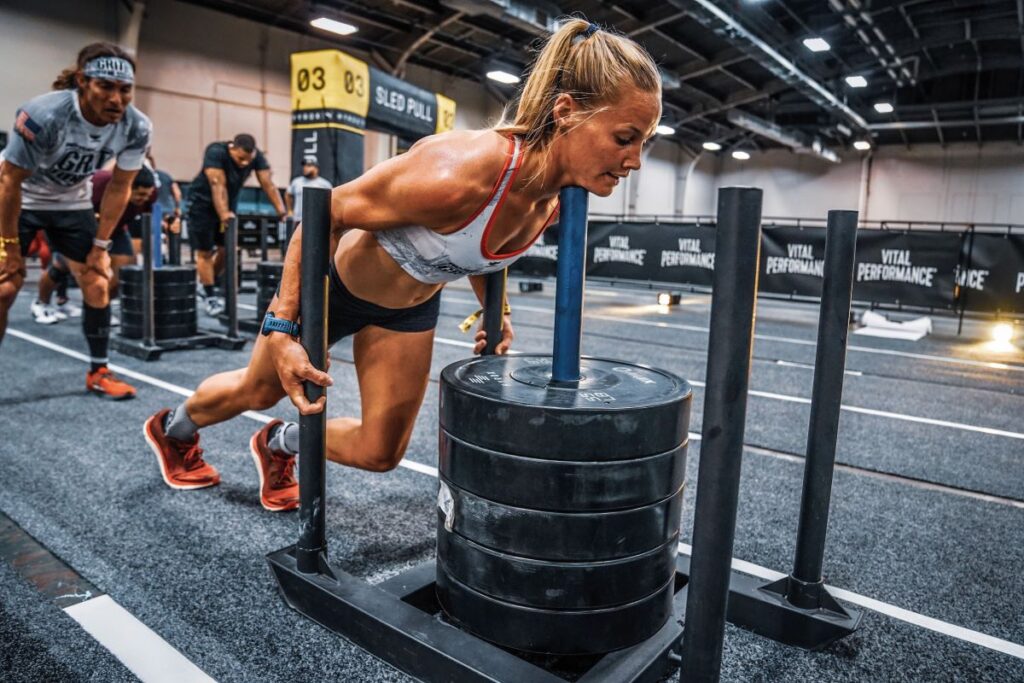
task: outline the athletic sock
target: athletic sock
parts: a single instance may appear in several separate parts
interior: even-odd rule
[[[108,351],[110,328],[110,310],[109,305],[102,308],[95,308],[84,302],[82,318],[83,331],[86,338],[90,354],[91,372],[95,372],[99,369],[105,367],[108,362]]]
[[[284,451],[290,455],[294,455],[298,453],[299,445],[299,429],[297,424],[293,422],[287,422],[274,428],[268,438],[268,446],[271,450]]]
[[[191,419],[188,414],[184,402],[169,412],[165,420],[164,427],[165,435],[180,441],[191,441],[196,434],[199,428]]]
[[[207,298],[215,296],[216,292],[215,285],[209,285],[203,284],[202,287],[204,295]]]

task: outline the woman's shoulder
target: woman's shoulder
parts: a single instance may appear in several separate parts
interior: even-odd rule
[[[415,156],[418,161],[428,164],[432,172],[448,175],[456,175],[462,179],[478,178],[482,175],[493,175],[499,173],[506,163],[509,152],[509,138],[501,135],[492,130],[467,130],[446,132],[422,138],[410,148],[409,154]]]

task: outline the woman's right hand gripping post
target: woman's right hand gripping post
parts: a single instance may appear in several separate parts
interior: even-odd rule
[[[323,411],[326,403],[326,395],[322,396],[314,402],[310,402],[305,395],[304,381],[310,381],[324,388],[333,385],[333,380],[327,372],[317,370],[311,362],[303,346],[292,337],[285,334],[272,334],[267,338],[271,346],[270,352],[282,387],[301,415],[313,415]]]

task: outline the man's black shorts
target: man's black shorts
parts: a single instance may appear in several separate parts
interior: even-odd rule
[[[194,250],[207,251],[213,251],[214,246],[224,246],[224,234],[219,218],[216,213],[199,210],[190,210],[187,215],[187,224],[190,242]]]
[[[74,210],[43,210],[21,209],[18,228],[22,254],[25,255],[37,231],[44,230],[52,251],[59,252],[72,261],[85,262],[93,244],[97,231],[97,224],[94,212],[90,209]]]

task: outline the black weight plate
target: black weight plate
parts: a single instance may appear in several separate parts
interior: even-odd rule
[[[154,294],[155,298],[181,298],[190,297],[195,299],[196,285],[193,281],[188,283],[160,283],[154,285]],[[119,288],[122,296],[138,298],[142,297],[142,283],[121,282]]]
[[[487,500],[459,488],[442,477],[438,500],[443,513],[452,515],[450,527],[454,532],[490,549],[535,559],[565,561],[591,561],[621,558],[651,550],[664,544],[679,531],[683,487],[665,499],[652,504],[627,510],[571,513],[536,510],[506,505]]]
[[[192,324],[196,324],[196,312],[193,308],[192,310],[171,310],[165,311],[159,310],[155,311],[154,322],[157,327],[161,327]],[[126,324],[130,326],[137,326],[142,325],[143,317],[140,312],[122,310],[122,324]]]
[[[197,335],[197,326],[194,321],[192,324],[182,325],[157,326],[155,330],[155,338],[159,340],[185,338]],[[120,330],[121,336],[131,339],[141,339],[143,335],[141,325],[126,325],[122,323]]]
[[[512,356],[480,356],[450,364],[441,373],[440,402],[440,427],[465,442],[493,450],[531,457],[584,461],[601,458],[621,460],[673,450],[687,439],[692,392],[688,383],[668,372],[615,360],[582,358],[580,365],[583,378],[577,387],[549,387],[551,356],[525,354]]]
[[[155,284],[186,283],[196,283],[196,273],[195,266],[166,266],[153,270]],[[120,268],[120,278],[123,282],[142,283],[144,269],[140,266],[131,265]]]
[[[570,511],[590,511],[624,509],[645,505],[663,499],[679,489],[685,475],[687,444],[661,454],[625,460],[607,460],[603,458],[582,462],[531,458],[480,448],[455,438],[442,429],[440,433],[439,468],[441,474],[458,487],[490,500],[515,506],[541,510]]]
[[[524,651],[552,654],[597,654],[624,648],[646,640],[660,629],[673,614],[674,577],[650,596],[622,606],[592,610],[546,610],[516,605],[489,597],[471,589],[449,576],[438,561],[436,592],[441,607],[451,620],[477,636],[506,647]]]
[[[158,311],[169,310],[196,310],[196,300],[194,296],[185,296],[187,297],[166,298],[154,299],[154,310]],[[143,303],[140,297],[122,295],[121,300],[121,306],[122,310],[140,312],[143,310]]]
[[[592,609],[624,604],[638,600],[658,590],[675,572],[675,559],[678,552],[678,533],[660,547],[645,553],[610,561],[581,562],[552,562],[520,557],[490,550],[444,528],[444,515],[438,512],[437,557],[451,577],[470,588],[491,597],[521,605],[550,609]]]

